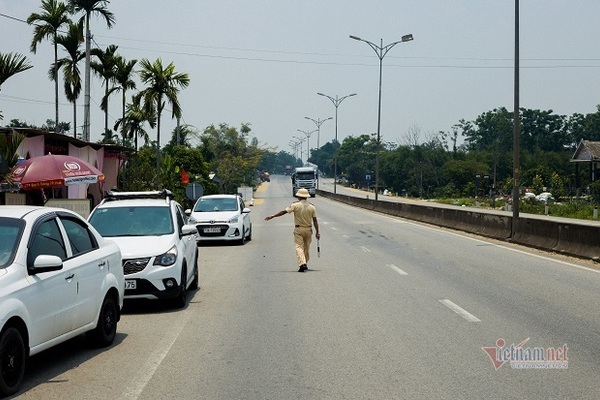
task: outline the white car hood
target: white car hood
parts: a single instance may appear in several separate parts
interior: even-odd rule
[[[122,258],[125,259],[148,257],[160,255],[170,250],[174,244],[169,235],[164,235],[162,236],[150,236],[114,237],[106,238],[114,241],[121,248]]]
[[[215,221],[215,223],[224,222],[228,222],[232,218],[237,215],[237,211],[221,211],[219,212],[196,212],[191,215],[197,222],[206,223],[206,222]]]

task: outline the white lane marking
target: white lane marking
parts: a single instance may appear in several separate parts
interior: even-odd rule
[[[150,353],[148,357],[144,363],[136,368],[136,372],[131,378],[131,385],[123,393],[122,399],[131,400],[138,400],[142,392],[157,370],[186,325],[190,318],[191,312],[186,311],[180,312],[183,317],[173,323],[170,337],[164,338],[167,340],[161,341],[162,346],[157,347],[154,351]]]
[[[350,238],[350,236],[345,234],[341,236],[344,238]]]
[[[451,301],[447,299],[442,299],[444,300],[439,300],[440,302],[458,314],[465,319],[470,322],[480,322],[480,319],[479,319]]]
[[[362,251],[365,252],[371,252],[369,249],[363,246],[361,246]]]
[[[395,271],[399,274],[405,276],[409,274],[407,273],[398,267],[393,264],[387,264],[387,268],[388,267]]]

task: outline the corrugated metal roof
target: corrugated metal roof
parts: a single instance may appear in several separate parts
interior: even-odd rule
[[[600,142],[594,141],[582,140],[579,144],[570,162],[583,162],[600,161]]]

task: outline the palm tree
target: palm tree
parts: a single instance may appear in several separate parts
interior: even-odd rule
[[[115,73],[114,82],[118,85],[110,89],[111,94],[115,91],[121,91],[122,95],[122,119],[124,120],[126,116],[126,94],[127,90],[136,88],[136,85],[132,78],[133,77],[134,69],[137,60],[126,61],[123,57],[117,55],[115,59]],[[125,141],[125,131],[122,131],[122,137],[124,143]],[[137,136],[136,138],[136,152],[137,150]]]
[[[3,83],[9,78],[16,74],[32,68],[32,66],[24,55],[17,53],[8,53],[4,54],[0,53],[0,90]],[[0,113],[0,120],[4,119],[0,111]]]
[[[150,104],[146,107],[142,106],[141,101],[141,96],[138,95],[133,97],[132,103],[127,104],[125,116],[117,120],[114,129],[116,130],[121,127],[123,138],[123,142],[125,142],[125,137],[133,138],[135,143],[134,147],[136,152],[138,151],[138,137],[143,138],[146,144],[150,141],[148,133],[143,126],[147,123],[153,130],[156,125],[157,116],[153,104]]]
[[[54,63],[56,64],[58,60],[58,47],[57,38],[60,28],[70,22],[69,17],[69,9],[65,3],[55,0],[42,0],[42,13],[32,13],[27,19],[27,23],[31,25],[35,25],[33,38],[30,47],[31,51],[35,54],[37,50],[37,44],[42,42],[45,39],[51,39],[54,49]],[[55,83],[55,133],[59,126],[59,85],[57,74],[53,79]],[[55,72],[58,74],[58,70]]]
[[[78,24],[70,23],[68,33],[63,35],[58,36],[57,41],[64,49],[69,56],[60,59],[49,69],[49,77],[53,78],[58,70],[62,68],[63,74],[65,95],[69,101],[73,103],[73,136],[77,138],[76,129],[77,131],[76,114],[76,101],[80,94],[82,86],[81,83],[81,76],[78,64],[84,57],[84,53],[80,51],[80,45],[82,41],[82,23]]]
[[[18,147],[25,138],[25,135],[18,133],[13,129],[11,134],[0,134],[0,182],[11,183],[11,176],[10,169],[17,164],[19,156],[17,152]]]
[[[172,117],[181,118],[181,108],[177,97],[180,89],[189,86],[189,76],[185,73],[177,73],[172,62],[164,68],[160,57],[153,64],[147,59],[143,59],[140,63],[141,67],[140,76],[142,82],[148,85],[140,94],[143,98],[145,104],[154,104],[157,112],[157,185],[160,180],[160,141],[161,115],[165,105],[165,100],[170,104],[172,111]]]
[[[91,50],[91,54],[98,58],[99,62],[91,62],[91,67],[97,75],[104,80],[103,84],[105,89],[105,93],[101,103],[101,108],[104,112],[105,116],[104,121],[104,132],[108,132],[108,105],[110,93],[110,83],[115,80],[116,60],[116,51],[119,46],[113,45],[109,45],[104,51],[100,49],[95,48]]]
[[[108,0],[69,0],[69,5],[74,12],[79,12],[84,13],[79,22],[85,21],[85,40],[86,44],[85,59],[85,83],[84,106],[84,129],[83,136],[84,140],[89,141],[90,137],[90,73],[91,43],[90,20],[91,15],[94,14],[104,18],[109,29],[111,28],[115,20],[113,13],[109,11],[106,7],[109,2]]]

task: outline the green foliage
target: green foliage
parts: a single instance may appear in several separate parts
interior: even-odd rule
[[[597,182],[590,183],[589,187],[590,191],[590,194],[592,201],[595,205],[599,205],[600,203],[600,181],[595,181]]]
[[[544,191],[544,182],[542,177],[540,174],[536,174],[531,185],[532,189],[533,189],[534,193],[538,194]]]
[[[201,137],[201,152],[209,164],[211,172],[215,173],[220,184],[220,188],[223,193],[236,193],[239,186],[254,186],[257,182],[257,169],[265,151],[259,148],[256,142],[248,143],[248,135],[251,130],[249,124],[241,124],[240,131],[223,123],[218,126],[211,125],[205,129]]]

